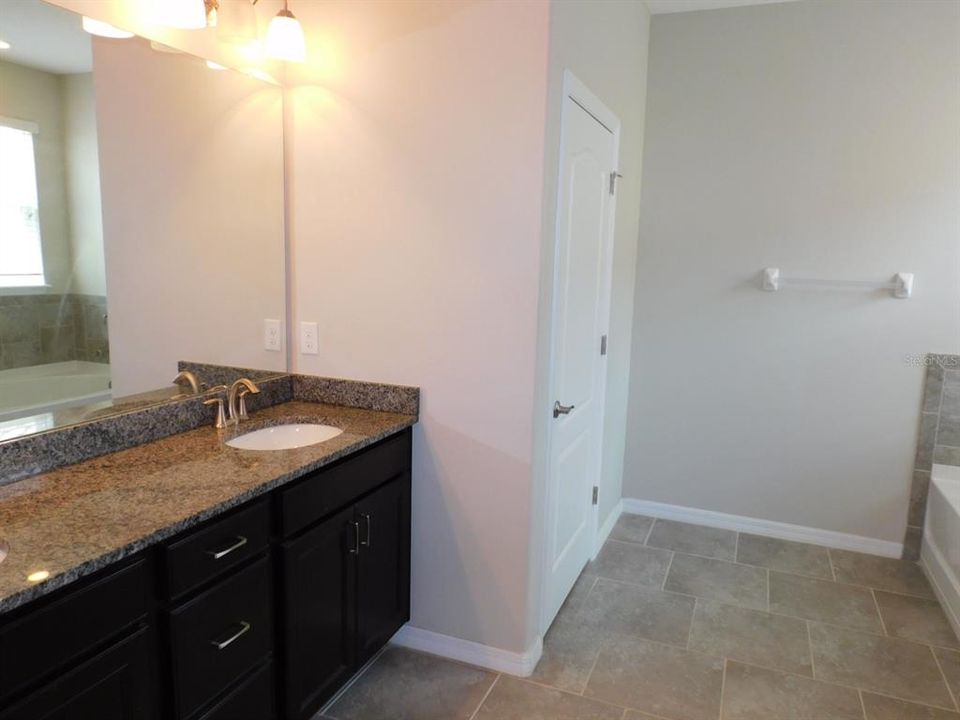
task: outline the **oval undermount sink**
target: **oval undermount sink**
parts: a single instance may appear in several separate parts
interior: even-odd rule
[[[343,433],[342,429],[327,425],[300,423],[267,427],[239,435],[225,443],[230,447],[247,450],[279,450],[299,448],[319,443],[333,438]]]

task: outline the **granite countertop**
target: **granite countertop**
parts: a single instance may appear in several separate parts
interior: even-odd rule
[[[249,451],[230,448],[223,443],[238,431],[203,427],[0,486],[0,540],[9,543],[9,555],[0,564],[0,613],[5,612],[180,532],[200,522],[415,424],[417,416],[306,402],[288,402],[260,410],[241,426],[240,433],[284,422],[312,422],[341,427],[345,432],[331,440],[298,449],[274,451]],[[33,583],[27,577],[44,570],[50,577]]]

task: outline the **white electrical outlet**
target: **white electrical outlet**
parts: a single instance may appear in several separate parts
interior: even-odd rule
[[[314,355],[318,354],[318,324],[315,322],[300,322],[300,350],[302,354],[310,354]]]
[[[278,352],[282,350],[282,326],[280,320],[270,319],[264,320],[264,349],[268,351],[273,351]]]

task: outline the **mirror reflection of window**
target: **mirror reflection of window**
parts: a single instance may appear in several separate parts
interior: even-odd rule
[[[39,217],[34,136],[38,130],[35,124],[0,117],[0,287],[39,287],[45,285]]]

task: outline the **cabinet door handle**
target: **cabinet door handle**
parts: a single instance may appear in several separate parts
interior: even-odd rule
[[[232,632],[229,636],[222,639],[215,638],[209,642],[218,650],[223,650],[247,633],[251,630],[252,626],[251,624],[245,621],[240,621],[238,624],[240,625],[240,629]]]
[[[365,527],[364,535],[364,539],[360,541],[360,545],[367,548],[372,548],[371,529],[371,516],[366,513],[360,513],[360,517],[363,519]]]
[[[214,560],[218,560],[222,558],[247,544],[249,540],[243,536],[237,536],[229,546],[219,549],[206,550],[206,553],[212,556]]]
[[[360,527],[358,522],[352,521],[349,523],[353,529],[353,538],[354,542],[352,547],[349,548],[349,554],[359,554],[360,542]]]

